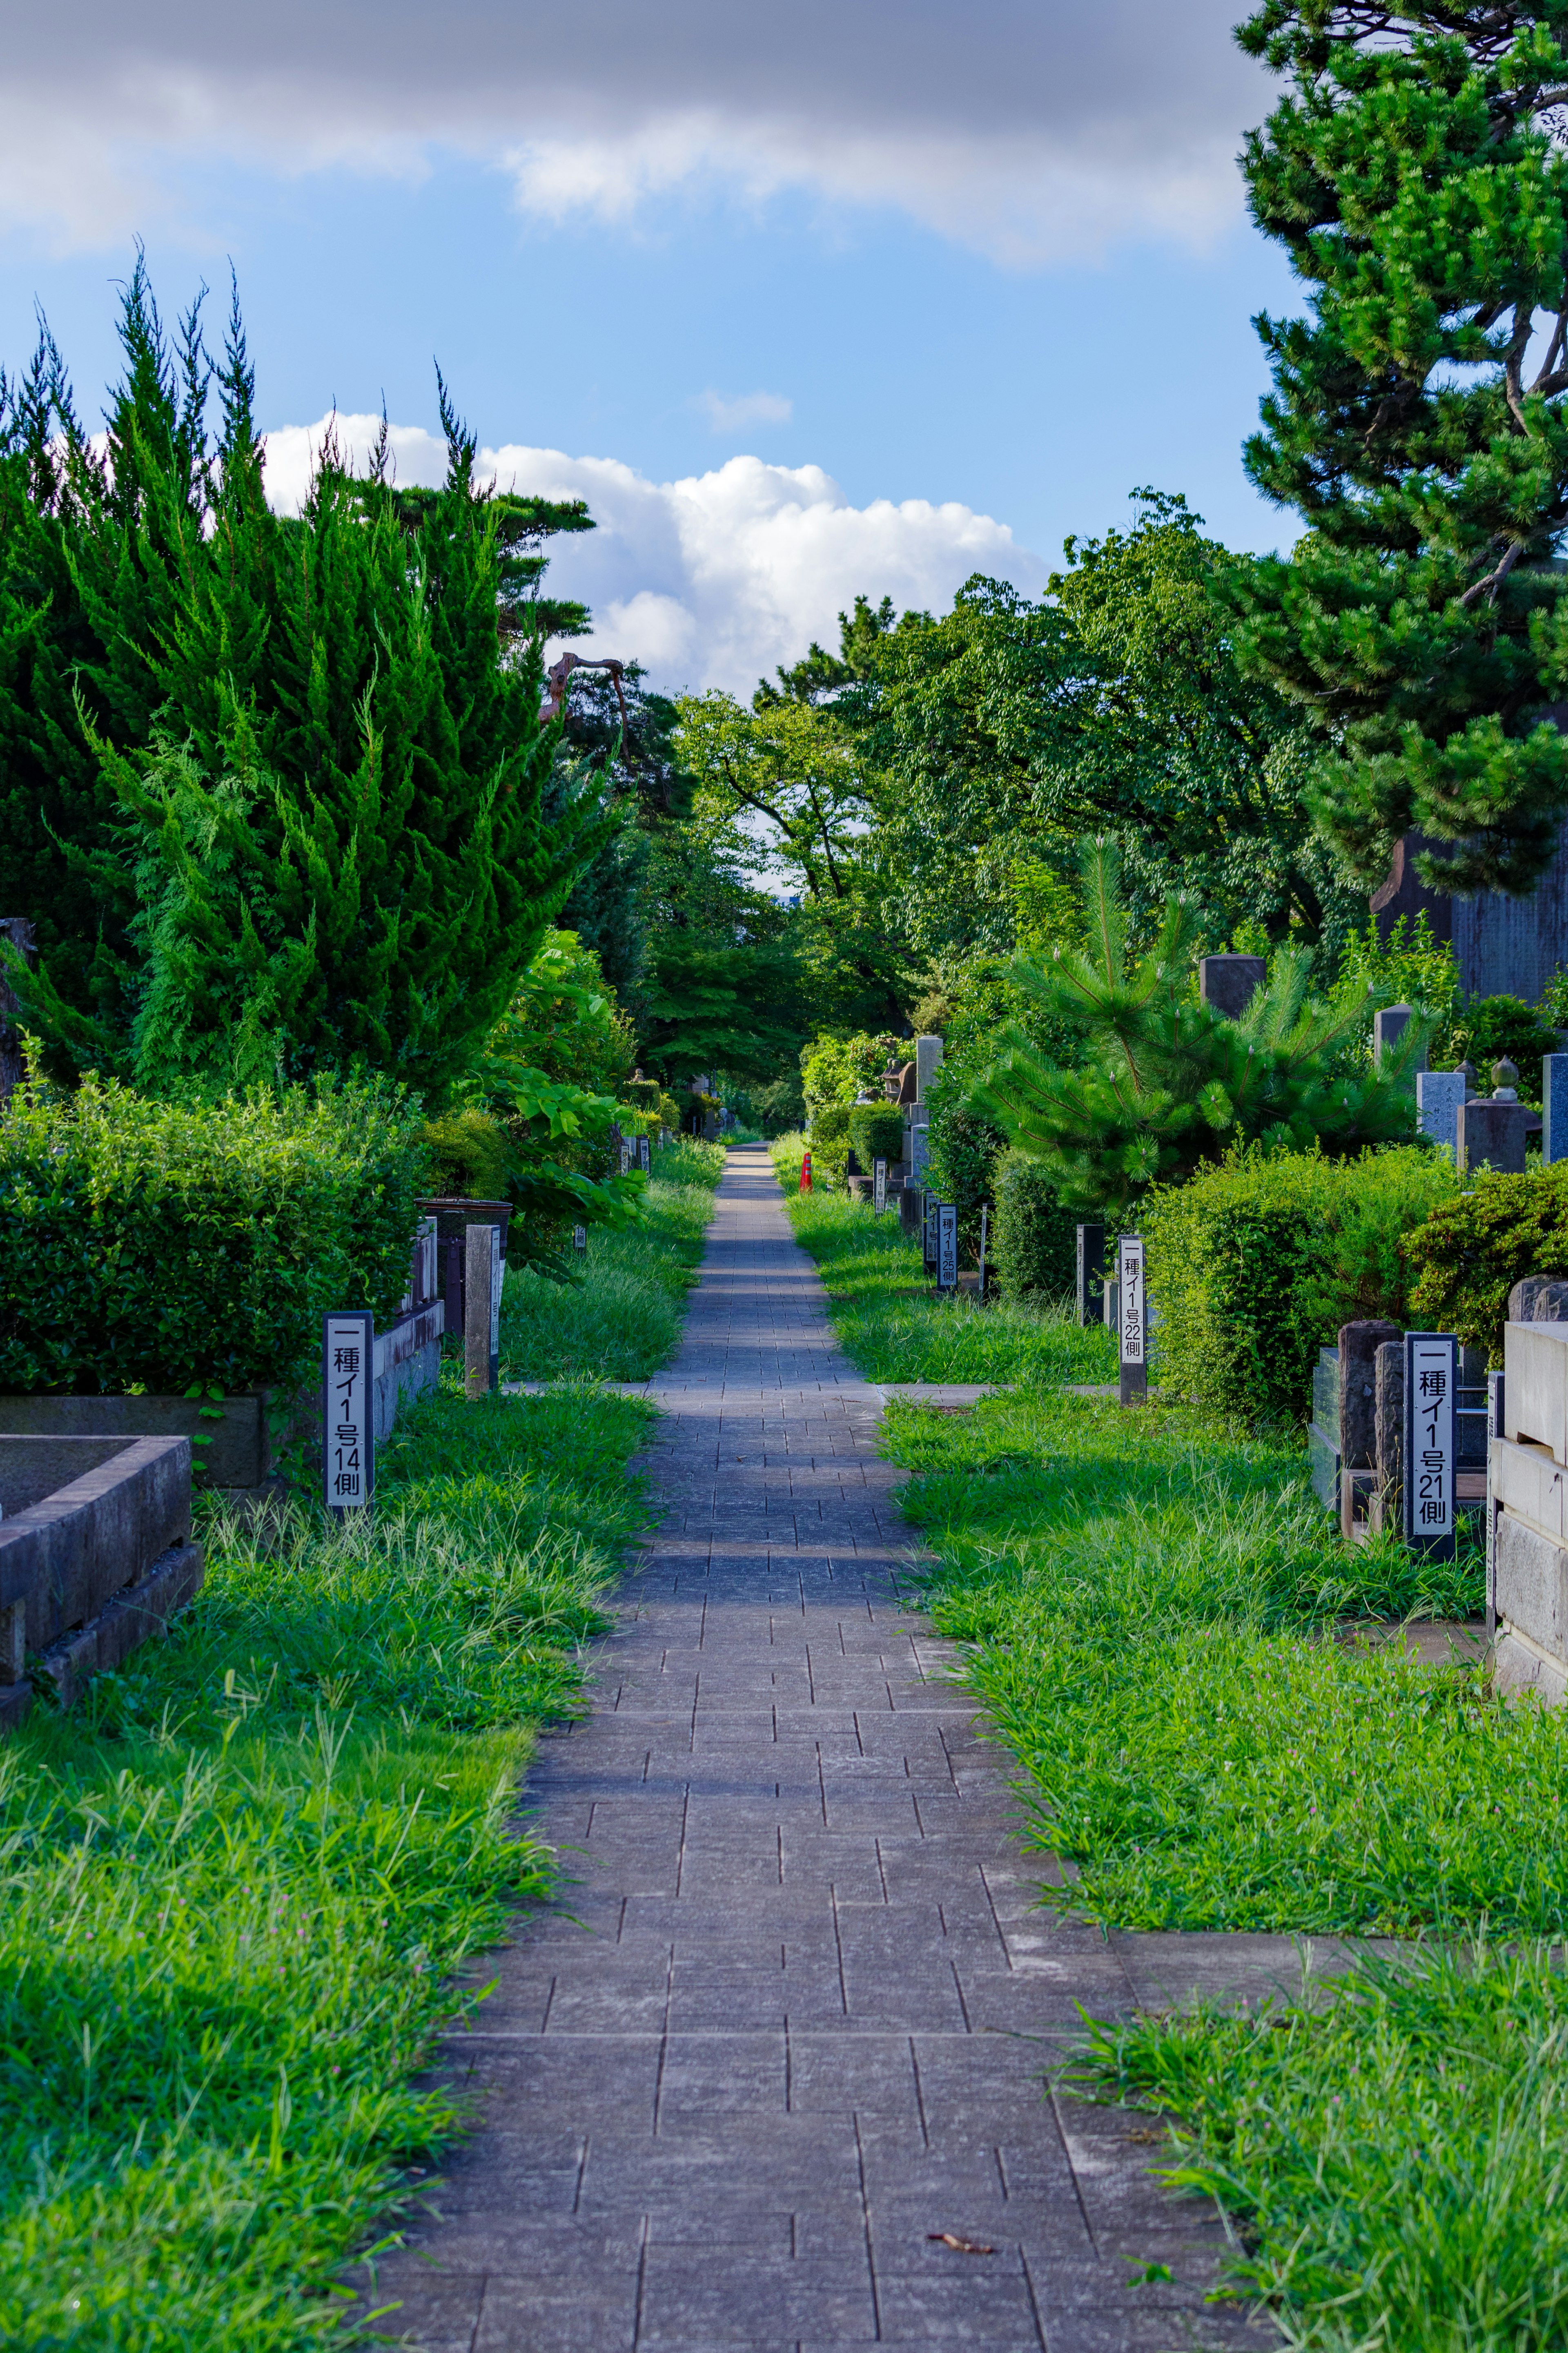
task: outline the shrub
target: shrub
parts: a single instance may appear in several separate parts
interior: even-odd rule
[[[499,1121],[472,1105],[426,1124],[420,1134],[428,1155],[428,1190],[437,1196],[496,1200],[507,1198],[510,1166],[507,1133]]]
[[[851,1104],[861,1092],[880,1085],[889,1059],[900,1050],[901,1041],[890,1036],[858,1033],[844,1038],[822,1034],[800,1054],[805,1107],[813,1117],[826,1104]]]
[[[0,1392],[185,1393],[195,1385],[228,1392],[263,1386],[295,1390],[318,1357],[323,1313],[368,1306],[379,1324],[392,1321],[407,1282],[411,1243],[427,1164],[417,1109],[381,1084],[233,1098],[201,1108],[147,1099],[89,1074],[70,1098],[37,1084],[16,1091],[0,1121]]]
[[[1076,1219],[1062,1208],[1056,1187],[1041,1164],[1019,1153],[1007,1153],[997,1166],[995,1190],[995,1218],[991,1239],[999,1286],[1009,1297],[1039,1296],[1059,1299],[1074,1292],[1076,1281]]]
[[[929,1183],[941,1198],[957,1208],[960,1252],[972,1260],[977,1255],[981,1208],[994,1201],[997,1166],[1006,1142],[1000,1130],[968,1103],[959,1091],[962,1082],[944,1066],[931,1090],[929,1122]]]
[[[1499,995],[1478,999],[1463,1007],[1457,1017],[1455,1040],[1460,1055],[1470,1061],[1477,1072],[1477,1085],[1482,1092],[1490,1092],[1490,1065],[1504,1057],[1515,1063],[1520,1074],[1518,1089],[1521,1099],[1539,1110],[1542,1103],[1542,1057],[1562,1050],[1558,1031],[1542,1013],[1513,996]]]
[[[830,1181],[841,1183],[846,1176],[849,1148],[850,1106],[838,1104],[826,1104],[816,1109],[812,1119],[809,1138],[814,1171]]]
[[[1410,1311],[1405,1240],[1458,1194],[1458,1181],[1447,1156],[1408,1145],[1336,1162],[1314,1153],[1265,1154],[1257,1146],[1237,1152],[1178,1187],[1154,1188],[1142,1203],[1151,1311],[1157,1314],[1161,1384],[1174,1397],[1237,1414],[1253,1424],[1307,1419],[1316,1355],[1348,1320],[1382,1316],[1405,1324]]]
[[[891,1163],[902,1157],[905,1135],[902,1113],[891,1106],[859,1105],[850,1112],[848,1132],[855,1152],[863,1170],[869,1175],[874,1160],[880,1155]]]
[[[1568,1163],[1554,1163],[1521,1176],[1479,1170],[1466,1192],[1437,1208],[1427,1222],[1407,1237],[1404,1250],[1412,1277],[1411,1310],[1432,1328],[1453,1331],[1467,1344],[1487,1347],[1489,1364],[1500,1366],[1508,1295],[1512,1284],[1529,1273],[1568,1274]]]

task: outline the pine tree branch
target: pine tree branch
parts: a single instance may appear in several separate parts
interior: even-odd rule
[[[1510,543],[1500,562],[1492,572],[1475,583],[1458,599],[1460,609],[1467,609],[1486,595],[1489,603],[1495,605],[1499,591],[1523,553],[1524,541],[1514,541]]]

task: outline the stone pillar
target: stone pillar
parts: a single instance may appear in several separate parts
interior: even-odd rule
[[[1222,1016],[1238,1019],[1267,979],[1267,959],[1253,955],[1227,954],[1202,957],[1197,964],[1200,998]]]
[[[1376,1360],[1378,1348],[1388,1342],[1403,1342],[1399,1325],[1380,1319],[1353,1322],[1341,1328],[1338,1335],[1340,1393],[1341,1508],[1342,1533],[1350,1537],[1354,1533],[1356,1493],[1366,1495],[1375,1482],[1376,1446]]]
[[[1468,1073],[1462,1071],[1423,1071],[1416,1077],[1417,1124],[1419,1132],[1448,1153],[1458,1166],[1459,1113],[1468,1092]],[[1564,1151],[1568,1153],[1568,1124],[1564,1126]]]
[[[19,1010],[18,999],[10,983],[6,965],[0,962],[0,1103],[4,1103],[21,1082],[24,1072],[21,1038],[15,1018]],[[36,961],[33,925],[27,918],[17,916],[0,918],[0,934],[31,965]]]
[[[1386,1341],[1376,1347],[1374,1362],[1374,1436],[1377,1478],[1372,1493],[1369,1519],[1373,1530],[1398,1534],[1402,1529],[1405,1398],[1404,1341]]]
[[[943,1060],[943,1040],[939,1035],[928,1034],[917,1037],[915,1043],[916,1084],[915,1100],[917,1106],[923,1107],[926,1103],[931,1084]]]
[[[465,1271],[465,1393],[470,1399],[489,1394],[496,1384],[494,1342],[498,1326],[501,1272],[499,1227],[471,1224],[466,1229]]]
[[[1542,1056],[1542,1158],[1545,1163],[1568,1158],[1568,1052]]]

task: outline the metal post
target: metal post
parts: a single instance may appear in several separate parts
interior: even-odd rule
[[[1081,1326],[1102,1321],[1104,1316],[1104,1258],[1105,1227],[1098,1224],[1081,1224],[1077,1227],[1077,1297],[1078,1323]]]
[[[986,1261],[988,1229],[989,1204],[982,1204],[981,1214],[979,1263],[978,1298],[981,1303],[984,1303],[986,1293]]]

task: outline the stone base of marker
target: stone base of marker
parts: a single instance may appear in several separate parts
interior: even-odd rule
[[[1119,1393],[1121,1405],[1124,1407],[1141,1406],[1147,1401],[1148,1388],[1146,1366],[1122,1364],[1119,1369]]]

